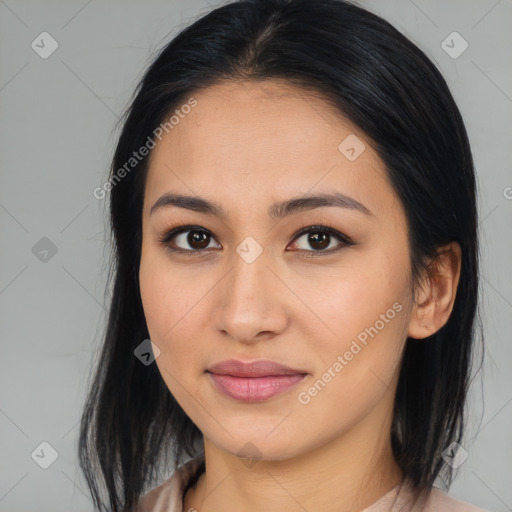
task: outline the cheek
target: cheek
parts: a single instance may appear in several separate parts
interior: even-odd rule
[[[299,297],[303,297],[313,315],[305,315],[301,321],[305,322],[307,317],[312,325],[319,329],[317,339],[321,340],[315,349],[321,351],[323,347],[327,350],[338,344],[340,340],[349,340],[365,329],[371,327],[377,322],[380,327],[382,321],[391,320],[393,324],[398,309],[405,310],[405,301],[408,289],[407,276],[401,262],[395,265],[387,263],[381,254],[373,256],[353,253],[350,263],[347,258],[346,265],[318,270],[312,275],[294,276],[294,291]],[[393,310],[393,303],[397,303],[403,307],[397,305]]]
[[[206,293],[202,287],[183,276],[183,272],[173,272],[168,260],[157,251],[143,250],[139,272],[140,292],[147,326],[151,341],[160,349],[160,356],[155,360],[170,389],[174,390],[175,386],[169,379],[170,373],[181,380],[195,377],[193,370],[199,371],[202,367],[198,357],[202,354],[200,349],[201,337],[197,333],[204,318],[200,318],[201,310],[201,299]]]
[[[143,244],[139,274],[140,292],[145,316],[150,334],[160,341],[167,339],[176,328],[172,327],[184,316],[188,305],[191,300],[192,291],[190,287],[183,287],[183,280],[177,272],[173,272],[168,259],[158,250],[151,247],[145,248]]]
[[[310,422],[311,417],[315,419],[312,423],[325,425],[326,435],[337,435],[348,430],[382,401],[392,408],[394,381],[398,373],[406,332],[406,307],[397,298],[396,294],[390,291],[377,297],[374,293],[365,293],[357,287],[345,289],[350,300],[341,292],[337,295],[332,294],[334,306],[333,314],[325,319],[337,334],[315,337],[308,351],[314,364],[314,372],[308,383],[297,392],[298,412],[303,415],[305,424]]]
[[[408,286],[407,262],[397,259],[383,257],[382,249],[373,255],[369,253],[364,256],[354,258],[354,263],[342,269],[333,270],[315,282],[314,294],[306,291],[311,282],[303,279],[301,294],[310,298],[308,304],[322,323],[314,323],[320,331],[315,335],[313,328],[304,323],[301,330],[309,333],[307,338],[313,340],[309,350],[315,354],[318,362],[315,368],[315,378],[320,379],[319,387],[328,382],[325,398],[329,396],[335,400],[346,400],[341,395],[347,393],[354,396],[364,396],[363,390],[367,390],[370,402],[374,393],[382,391],[382,383],[389,384],[399,364],[408,326],[407,312],[409,307]]]

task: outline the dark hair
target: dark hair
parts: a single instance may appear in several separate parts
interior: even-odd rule
[[[109,274],[113,289],[106,333],[81,420],[79,444],[80,463],[98,510],[102,510],[101,487],[107,489],[110,511],[128,510],[158,477],[158,464],[172,460],[174,467],[201,453],[202,433],[181,408],[167,388],[156,365],[143,366],[134,355],[135,347],[149,337],[139,292],[138,273],[141,251],[142,210],[148,159],[143,159],[121,179],[117,173],[172,111],[195,92],[222,81],[278,79],[319,95],[361,129],[386,166],[388,179],[404,206],[407,221],[413,282],[432,271],[428,263],[442,244],[457,240],[462,250],[460,279],[453,310],[446,324],[425,341],[407,340],[395,400],[390,442],[397,462],[417,490],[429,490],[439,475],[450,487],[453,469],[442,461],[441,452],[453,441],[461,442],[465,424],[465,403],[469,382],[479,286],[476,187],[472,156],[463,120],[446,83],[437,68],[422,51],[384,19],[343,0],[239,0],[213,10],[183,30],[162,49],[141,80],[122,119],[123,126],[112,162],[110,208],[114,253]]]

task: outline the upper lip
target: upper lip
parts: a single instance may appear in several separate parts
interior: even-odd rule
[[[289,367],[270,360],[261,360],[249,362],[233,359],[229,359],[217,363],[211,366],[207,370],[208,372],[223,375],[228,375],[238,377],[253,377],[274,376],[289,375],[306,374],[306,371]]]

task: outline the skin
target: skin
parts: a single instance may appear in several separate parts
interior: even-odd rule
[[[169,390],[204,435],[206,471],[184,498],[184,510],[268,512],[311,510],[357,512],[372,504],[401,481],[402,473],[393,456],[389,437],[394,396],[406,337],[426,338],[446,323],[452,309],[460,270],[460,248],[456,242],[441,248],[436,278],[421,282],[413,299],[405,212],[386,178],[384,165],[363,133],[316,95],[272,79],[264,82],[224,82],[193,94],[198,103],[152,150],[144,197],[142,251],[139,276],[141,296],[151,340],[162,351],[155,361]],[[300,385],[271,399],[255,403],[242,403],[217,391],[205,370],[212,364],[232,357],[246,360],[269,359],[309,373]],[[302,195],[336,191],[350,196],[365,205],[373,215],[347,208],[323,207],[297,213],[276,221],[266,213],[271,203]],[[374,325],[397,302],[401,308],[307,405],[297,398],[315,384],[364,329]],[[150,215],[150,207],[166,192],[201,196],[224,207],[226,219],[173,206],[159,208]],[[157,241],[172,227],[195,224],[212,233],[204,244],[189,245],[185,234],[173,238],[174,245],[195,254],[174,253]],[[330,226],[353,240],[355,245],[344,245],[334,236],[318,251],[308,241],[308,235],[294,236],[301,228],[314,225]],[[352,162],[337,147],[349,134],[355,134],[367,148]],[[235,250],[250,235],[264,251],[250,264]],[[341,247],[339,251],[308,257],[334,247]]]

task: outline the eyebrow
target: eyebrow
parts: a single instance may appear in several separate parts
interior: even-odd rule
[[[355,199],[339,192],[327,193],[297,197],[281,202],[276,202],[269,207],[268,214],[272,219],[280,219],[290,215],[322,207],[337,207],[355,210],[370,216],[375,216],[367,207]],[[219,217],[225,219],[229,218],[220,204],[214,203],[198,196],[191,196],[173,193],[164,193],[153,205],[150,210],[150,216],[157,210],[166,207],[173,206]]]

